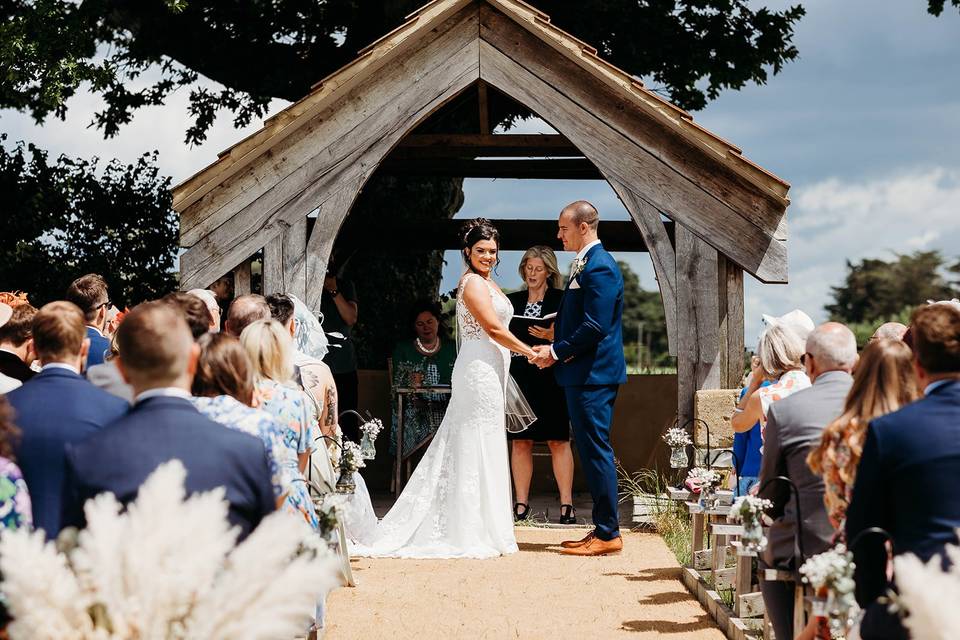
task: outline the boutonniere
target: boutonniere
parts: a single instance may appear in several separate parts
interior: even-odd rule
[[[587,262],[587,257],[575,259],[573,272],[571,277],[576,278],[583,270]]]

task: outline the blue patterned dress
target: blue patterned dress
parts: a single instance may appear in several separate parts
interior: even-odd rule
[[[225,426],[261,438],[267,453],[275,497],[286,496],[282,508],[301,515],[315,530],[318,526],[319,522],[304,479],[299,470],[296,449],[287,444],[285,430],[271,414],[263,410],[250,407],[227,395],[214,397],[199,397],[192,399],[199,412],[212,420]]]
[[[7,529],[32,528],[32,509],[29,493],[21,471],[14,462],[4,457],[0,457],[0,528]]]

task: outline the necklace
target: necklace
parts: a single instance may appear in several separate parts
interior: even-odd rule
[[[430,355],[434,354],[439,350],[440,346],[440,342],[439,337],[432,349],[427,348],[421,341],[418,336],[415,340],[418,349],[426,355]]]

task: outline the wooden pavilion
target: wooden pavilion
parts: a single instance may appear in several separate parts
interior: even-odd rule
[[[629,212],[633,222],[601,222],[601,236],[610,250],[648,250],[656,273],[665,310],[670,350],[678,359],[678,417],[691,418],[696,390],[736,386],[743,372],[743,271],[768,284],[787,281],[786,216],[788,184],[744,157],[740,149],[696,124],[691,115],[644,87],[641,81],[598,57],[596,49],[552,25],[549,16],[520,0],[434,0],[409,16],[402,25],[362,51],[354,61],[317,83],[309,94],[265,122],[263,128],[220,154],[218,160],[174,189],[174,206],[181,220],[181,287],[204,287],[233,270],[239,293],[249,288],[250,258],[261,250],[264,291],[290,291],[316,309],[332,247],[362,187],[376,170],[403,175],[588,179],[606,179]],[[514,100],[546,120],[560,135],[491,134],[488,114],[491,100]],[[499,221],[506,248],[520,249],[555,235],[553,221]],[[476,118],[469,132],[439,132],[429,126],[445,110],[462,107],[469,102]],[[441,221],[423,246],[433,249],[458,248],[453,223]],[[392,225],[385,215],[382,228],[363,237],[416,242],[419,236]]]

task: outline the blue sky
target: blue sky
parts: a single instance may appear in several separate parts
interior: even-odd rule
[[[695,116],[698,122],[742,147],[747,156],[792,183],[789,219],[790,285],[767,287],[749,279],[746,287],[747,343],[755,341],[761,313],[780,314],[798,306],[820,321],[830,286],[842,282],[846,258],[890,257],[893,253],[938,248],[951,257],[960,255],[960,14],[950,6],[939,19],[926,14],[926,0],[816,0],[802,3],[808,11],[796,29],[795,42],[801,57],[764,85],[726,92]],[[0,110],[0,128],[13,139],[31,141],[55,153],[131,161],[145,150],[159,149],[161,169],[178,181],[214,160],[217,152],[243,137],[225,117],[219,120],[204,146],[190,148],[181,143],[188,123],[185,94],[177,96],[166,105],[142,110],[118,138],[104,141],[98,132],[87,127],[100,100],[82,93],[70,102],[67,122],[52,121],[37,127],[27,115]],[[498,180],[467,180],[466,203],[457,218],[478,216],[552,219],[566,202],[583,197],[595,202],[606,220],[628,217],[607,183]],[[648,289],[656,286],[647,256],[625,256]],[[499,270],[504,287],[519,285],[515,255],[507,255]],[[445,271],[443,288],[450,289],[461,265],[454,253]],[[789,3],[768,1],[751,3],[779,8]],[[538,123],[526,123],[523,127],[537,129]]]

